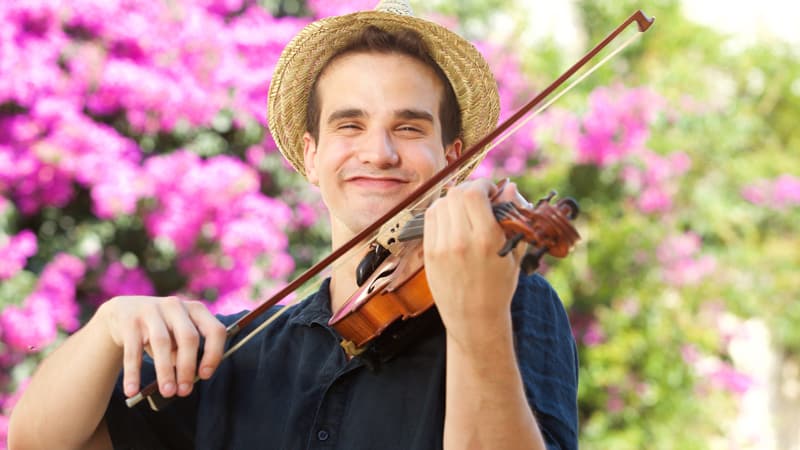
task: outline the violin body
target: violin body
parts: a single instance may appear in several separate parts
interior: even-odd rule
[[[330,325],[345,339],[342,344],[346,351],[353,356],[369,342],[378,336],[395,321],[408,319],[417,317],[433,306],[434,301],[428,285],[423,262],[423,245],[421,240],[414,240],[403,245],[397,253],[388,256],[330,320]]]
[[[360,355],[369,343],[398,321],[404,321],[418,317],[434,306],[434,300],[429,288],[424,268],[423,243],[418,231],[414,234],[401,232],[402,243],[396,252],[385,257],[358,289],[332,317],[328,323],[343,337],[341,345],[349,356]],[[549,203],[556,193],[552,191],[549,196],[539,200],[534,207],[523,207],[511,202],[493,203],[493,211],[507,238],[506,245],[499,251],[499,257],[509,253],[522,239],[533,246],[523,260],[523,266],[535,269],[540,258],[546,253],[556,257],[565,257],[572,246],[581,237],[570,222],[578,215],[578,204],[570,198],[562,199],[554,205]],[[420,231],[422,216],[418,216],[414,225],[406,226]],[[494,198],[498,196],[505,183],[499,185]],[[363,276],[360,264],[359,279]]]

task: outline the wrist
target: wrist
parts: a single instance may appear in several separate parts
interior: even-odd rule
[[[121,360],[123,353],[124,346],[122,340],[116,336],[113,330],[114,325],[112,323],[114,298],[105,302],[98,307],[95,313],[87,323],[82,331],[86,332],[91,334],[91,339],[96,340],[100,346],[101,344],[109,354],[113,354]]]
[[[488,315],[470,322],[464,321],[457,327],[446,327],[446,336],[448,352],[452,351],[482,359],[495,355],[499,352],[513,351],[513,336],[512,323],[510,311],[498,314]]]

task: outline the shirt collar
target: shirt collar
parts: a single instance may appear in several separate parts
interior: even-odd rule
[[[332,315],[330,303],[330,277],[324,279],[316,293],[312,294],[304,300],[297,306],[298,310],[289,320],[290,323],[308,326],[315,324],[328,327],[328,322]]]

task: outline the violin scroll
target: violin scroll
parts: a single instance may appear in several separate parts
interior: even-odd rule
[[[565,257],[571,248],[581,237],[571,223],[579,214],[578,202],[571,198],[564,198],[553,204],[549,203],[558,195],[552,190],[547,196],[537,201],[533,207],[520,206],[513,202],[509,202],[495,206],[495,214],[499,223],[506,233],[507,239],[506,243],[499,253],[501,257],[513,250],[523,239],[531,246],[522,260],[522,267],[527,273],[531,273],[538,268],[541,257],[547,254],[557,257]]]

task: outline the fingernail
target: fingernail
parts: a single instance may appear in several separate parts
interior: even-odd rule
[[[200,372],[200,376],[204,378],[206,378],[210,377],[213,373],[213,369],[209,367],[203,367]]]
[[[190,385],[186,383],[181,383],[179,386],[179,393],[184,395],[189,393],[190,389]]]
[[[175,383],[169,382],[167,383],[166,383],[162,386],[162,390],[163,390],[165,394],[171,394],[174,390],[175,387],[174,384]]]

